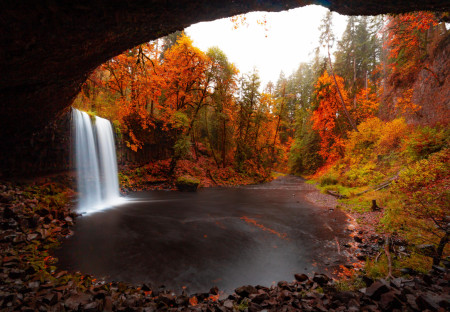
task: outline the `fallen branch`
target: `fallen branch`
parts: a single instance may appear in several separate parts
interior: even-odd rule
[[[339,194],[339,193],[329,190],[327,190],[326,193],[339,199],[348,198],[347,196]]]
[[[375,263],[376,261],[377,263],[379,258],[383,252],[381,250],[377,255],[375,259]]]
[[[377,191],[381,189],[385,188],[391,185],[394,181],[398,179],[400,172],[399,170],[396,175],[390,178],[386,181],[374,186],[373,186],[366,190],[362,192],[356,194],[356,196],[359,196],[371,191]]]

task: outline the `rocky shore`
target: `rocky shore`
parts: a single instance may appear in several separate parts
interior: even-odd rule
[[[0,311],[7,311],[396,311],[446,311],[450,309],[449,281],[450,275],[448,268],[436,266],[426,274],[419,274],[410,270],[408,278],[402,277],[385,280],[375,280],[362,276],[359,289],[345,291],[341,283],[323,274],[295,274],[295,282],[281,282],[269,288],[262,286],[243,286],[236,289],[233,294],[226,297],[214,286],[208,293],[176,295],[169,290],[148,285],[131,285],[119,282],[106,283],[88,275],[57,270],[57,260],[52,257],[49,251],[57,246],[61,240],[72,234],[71,227],[77,216],[70,209],[68,199],[71,195],[66,181],[49,181],[37,186],[20,186],[4,183],[0,185]],[[366,236],[362,235],[358,236],[358,231],[354,236],[356,245],[365,245]],[[373,250],[368,247],[359,246],[361,250]]]

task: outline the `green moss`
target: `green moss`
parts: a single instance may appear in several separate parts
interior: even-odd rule
[[[286,176],[286,174],[284,173],[272,171],[271,174],[271,178],[275,179],[279,177]]]
[[[196,191],[200,183],[200,180],[194,177],[188,175],[184,175],[177,178],[175,183],[177,187],[180,191]]]
[[[191,176],[185,175],[186,176],[181,176],[177,178],[176,183],[182,183],[190,185],[198,185],[200,184],[200,180],[196,178]]]
[[[337,290],[342,291],[355,291],[360,289],[366,287],[366,283],[362,280],[361,276],[354,276],[348,279],[343,279],[337,280],[335,286]]]

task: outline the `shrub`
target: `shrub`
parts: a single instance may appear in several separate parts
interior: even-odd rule
[[[361,186],[378,183],[384,176],[380,171],[376,170],[376,164],[370,161],[365,164],[352,166],[349,170],[344,173],[344,178],[342,182],[347,186],[355,187],[357,186]]]
[[[398,118],[386,123],[383,128],[380,134],[379,140],[377,146],[377,152],[380,154],[384,154],[389,153],[396,149],[400,147],[402,141],[407,135],[409,130],[407,124],[403,118]]]
[[[448,135],[450,135],[450,131],[447,130],[425,126],[426,127],[419,127],[414,131],[410,137],[407,142],[407,150],[409,154],[413,160],[425,159],[431,154],[437,152],[441,150],[447,145]]]
[[[321,187],[328,185],[335,185],[338,183],[338,179],[337,178],[334,174],[330,173],[328,173],[326,174],[320,178],[319,182]]]
[[[394,184],[392,188],[392,193],[399,198],[399,204],[390,206],[384,219],[387,226],[402,233],[416,244],[427,243],[432,243],[436,246],[435,265],[438,260],[445,252],[445,246],[448,241],[450,232],[448,216],[450,216],[450,149],[446,148],[432,155],[427,159],[423,159],[412,164],[400,174],[399,178]]]
[[[345,151],[347,157],[355,155],[365,154],[365,156],[370,156],[374,146],[377,144],[382,132],[384,127],[384,123],[379,119],[375,117],[376,118],[370,118],[358,125],[358,131],[353,131],[350,133],[345,145]]]

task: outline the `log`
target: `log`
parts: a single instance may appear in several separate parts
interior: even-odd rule
[[[326,191],[327,193],[328,194],[335,197],[339,199],[344,199],[348,198],[347,196],[340,194],[337,192],[329,190]]]

